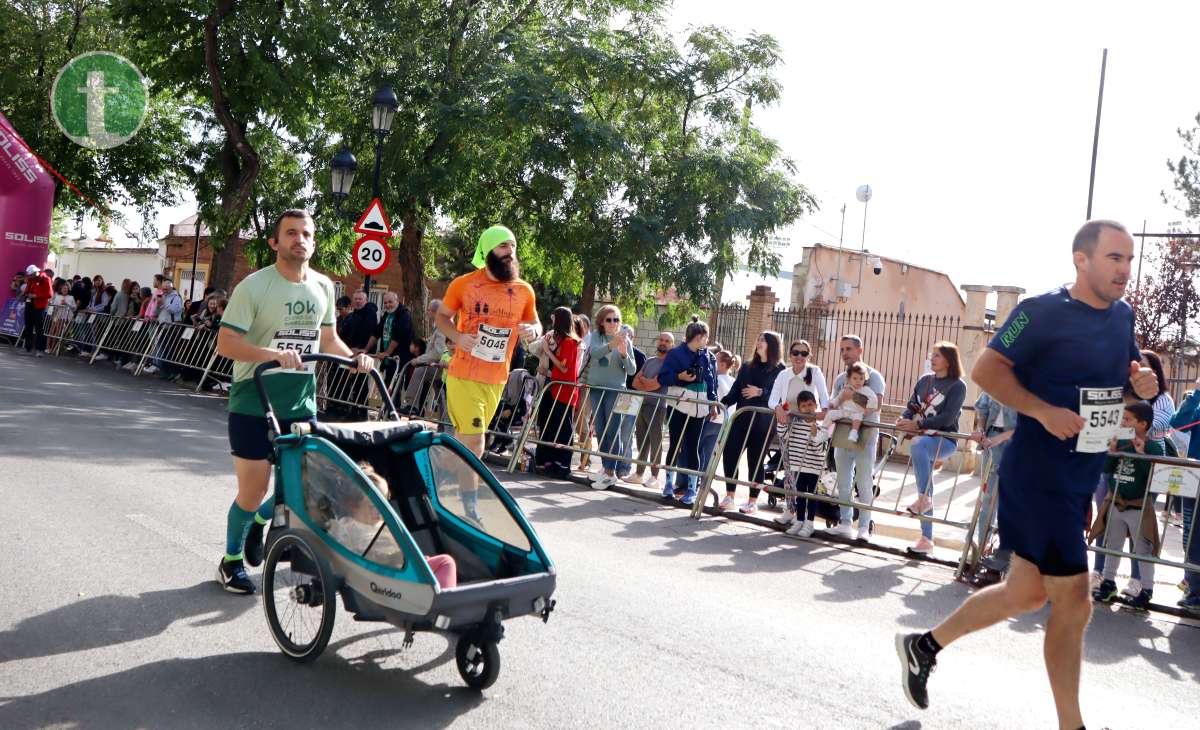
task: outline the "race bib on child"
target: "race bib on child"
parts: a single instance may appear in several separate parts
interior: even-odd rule
[[[1111,441],[1117,434],[1120,428],[1123,410],[1123,388],[1081,388],[1079,413],[1084,422],[1083,427],[1077,438],[1076,451],[1083,453],[1100,453],[1107,452]]]
[[[507,360],[508,343],[512,333],[512,328],[501,328],[480,324],[475,345],[472,351],[472,356],[491,363],[501,363]]]
[[[319,330],[313,329],[285,329],[276,331],[268,347],[275,350],[293,350],[302,356],[319,352]],[[303,371],[278,369],[270,371],[266,374],[289,373],[298,373],[303,372],[309,374],[315,373],[315,363],[310,362],[305,364]]]

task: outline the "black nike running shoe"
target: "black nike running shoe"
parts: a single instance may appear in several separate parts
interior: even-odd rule
[[[245,562],[252,567],[257,567],[262,564],[264,555],[263,535],[264,525],[253,520],[245,542],[244,551]]]
[[[218,581],[226,591],[239,594],[254,594],[255,586],[246,573],[242,560],[225,561],[223,558],[218,567],[217,576]]]
[[[901,684],[905,695],[912,704],[919,709],[927,709],[929,704],[926,686],[929,676],[936,666],[936,659],[919,648],[917,644],[920,634],[896,634],[895,639],[896,651],[902,666]]]

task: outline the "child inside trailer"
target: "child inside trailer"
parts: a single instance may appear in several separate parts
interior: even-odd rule
[[[330,483],[332,489],[314,490],[307,495],[310,500],[309,511],[317,521],[318,526],[343,546],[374,562],[399,568],[403,566],[403,554],[385,526],[382,517],[365,493],[354,485],[347,484],[345,488],[336,488],[339,483]],[[447,554],[425,555],[430,568],[442,589],[457,587],[457,568],[454,558]],[[381,498],[388,501],[392,499],[391,490],[386,480],[366,461],[358,461],[357,465]]]

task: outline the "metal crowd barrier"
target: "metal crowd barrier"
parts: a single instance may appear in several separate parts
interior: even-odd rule
[[[1138,533],[1130,537],[1130,550],[1124,550],[1124,538],[1120,549],[1107,545],[1088,544],[1091,552],[1106,555],[1108,560],[1123,558],[1173,567],[1193,572],[1200,572],[1200,543],[1196,542],[1196,530],[1200,513],[1196,508],[1200,478],[1200,460],[1123,452],[1110,452],[1110,456],[1148,462],[1153,465],[1140,510],[1155,509],[1159,494],[1168,495],[1167,504],[1155,519],[1159,535],[1157,548],[1154,554],[1148,555],[1135,552],[1142,536],[1143,523],[1139,522]],[[1169,500],[1173,496],[1183,500],[1182,557],[1178,560],[1161,557],[1168,528],[1172,527],[1169,522]],[[1106,517],[1111,520],[1117,510],[1114,500]]]
[[[719,402],[677,396],[561,381],[550,381],[545,384],[538,393],[508,466],[510,472],[519,471],[526,445],[544,446],[584,455],[621,462],[636,466],[655,468],[698,478],[697,494],[701,495],[716,469],[717,461],[711,458],[703,470],[679,466],[680,455],[679,447],[662,438],[658,449],[646,454],[639,443],[638,454],[630,453],[635,420],[642,409],[651,404],[650,421],[656,424],[660,416],[667,427],[673,411],[682,413],[677,406],[704,412],[701,416],[689,416],[683,428],[695,426],[692,422],[707,420],[710,409],[715,408],[725,417],[717,443],[719,449],[728,429],[729,409]],[[545,433],[563,433],[568,410],[554,407],[552,392],[555,387],[578,391],[581,402],[585,388],[592,393],[599,392],[615,400],[602,424],[595,409],[576,408],[569,428],[570,438],[566,443],[547,439]],[[596,436],[594,448],[590,436],[584,444],[576,443],[575,434],[591,432]],[[543,428],[539,427],[539,413],[545,411],[550,415]],[[620,434],[624,427],[628,437]]]

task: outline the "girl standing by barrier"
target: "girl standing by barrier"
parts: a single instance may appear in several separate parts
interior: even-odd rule
[[[694,316],[685,331],[685,341],[668,352],[656,381],[658,385],[668,387],[668,394],[674,397],[668,423],[670,442],[667,465],[694,470],[700,469],[699,443],[706,420],[718,418],[720,409],[703,401],[717,401],[715,358],[706,348],[709,336],[709,326]],[[676,498],[685,506],[693,505],[696,497],[696,486],[689,482],[687,474],[675,473],[675,484],[667,482],[662,495],[667,499]]]
[[[731,391],[720,402],[731,407],[767,407],[769,395],[779,374],[782,370],[780,335],[771,331],[764,331],[758,338],[753,359],[740,369]],[[763,482],[764,458],[771,435],[772,419],[769,414],[755,413],[732,420],[723,453],[724,474],[729,478],[738,479],[738,467],[742,454],[746,454],[750,481],[756,484]],[[738,510],[745,514],[757,513],[757,501],[760,487],[752,486],[746,503]],[[726,483],[726,495],[720,505],[720,509],[730,509],[735,503],[736,484]]]
[[[549,378],[551,382],[567,382],[573,385],[552,385],[549,398],[543,398],[538,410],[537,421],[541,440],[569,446],[573,434],[575,409],[579,400],[578,386],[574,384],[577,378],[579,347],[579,342],[573,331],[572,314],[567,307],[559,307],[551,314],[551,331],[542,338],[542,351],[548,356],[550,367]],[[550,475],[560,478],[569,477],[572,452],[567,449],[538,445],[535,454],[535,463]]]

